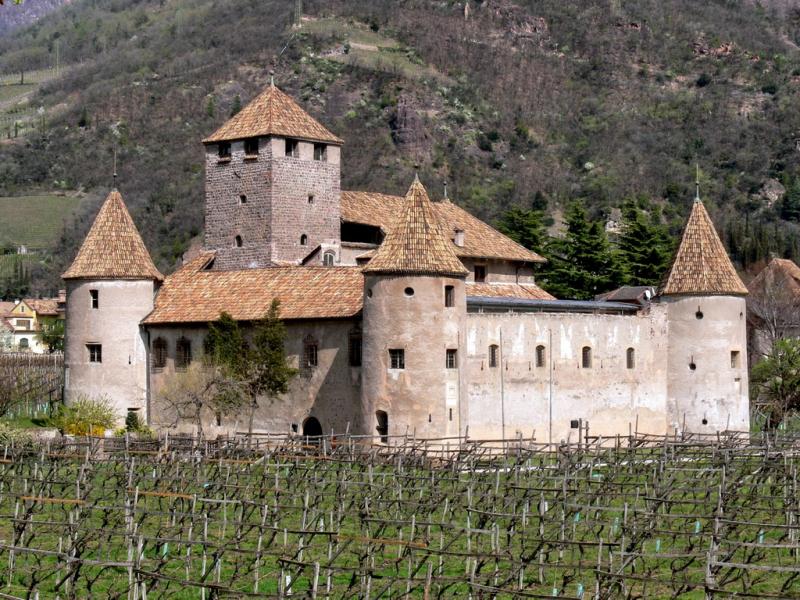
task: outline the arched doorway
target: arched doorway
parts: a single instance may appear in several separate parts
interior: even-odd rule
[[[323,433],[322,427],[319,421],[314,417],[310,417],[303,422],[303,435],[307,437],[321,437]]]

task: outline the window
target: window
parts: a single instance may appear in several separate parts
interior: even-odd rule
[[[152,351],[152,368],[156,371],[163,369],[166,365],[167,359],[167,341],[160,337],[154,340]]]
[[[404,292],[405,296],[410,297],[414,296],[414,289],[411,287],[406,287],[404,290]]]
[[[243,194],[239,196],[239,203],[242,204],[246,204],[247,202],[247,196]]]
[[[308,197],[308,203],[309,205],[313,205],[315,201],[315,197],[313,194],[309,194]]]
[[[29,319],[16,319],[16,325],[18,329],[23,330],[31,330],[32,325],[32,321]]]
[[[218,145],[218,158],[221,160],[230,160],[231,156],[231,144],[228,142],[220,142]]]
[[[535,363],[536,367],[540,368],[545,366],[546,362],[545,351],[545,345],[537,345],[535,352]]]
[[[243,246],[243,242],[242,238],[240,235],[236,235],[234,241],[234,246],[238,248]]]
[[[592,351],[590,347],[584,346],[582,349],[582,368],[592,368]]]
[[[489,366],[493,368],[497,367],[499,362],[499,346],[494,344],[489,346]]]
[[[380,437],[381,443],[388,444],[389,441],[388,436],[389,428],[388,417],[388,413],[384,411],[376,411],[376,420],[377,422],[376,429]]]
[[[474,265],[474,280],[479,283],[486,281],[486,265]]]
[[[18,345],[20,350],[27,350],[29,347],[29,342],[28,338],[21,338]]]
[[[324,144],[314,144],[314,160],[319,161],[323,161],[323,162],[327,160],[327,146]]]
[[[349,335],[349,366],[358,367],[362,366],[362,331],[359,329],[353,329]]]
[[[335,253],[331,251],[326,251],[323,255],[323,265],[326,266],[333,266],[335,261]]]
[[[318,366],[318,342],[310,335],[304,339],[304,357],[303,366],[309,368],[313,368]]]
[[[259,152],[259,138],[250,138],[244,140],[244,148],[245,156],[250,158],[258,156]]]
[[[185,371],[192,361],[192,354],[191,341],[183,337],[181,337],[176,344],[175,370],[180,371]]]
[[[93,288],[90,292],[91,308],[94,309],[98,309],[99,307],[99,291],[94,289]]]
[[[299,157],[299,144],[297,140],[289,139],[285,139],[285,154],[287,157],[291,157],[295,158]]]
[[[404,349],[389,349],[390,363],[390,369],[405,369]]]
[[[90,363],[102,363],[102,348],[101,344],[91,343],[86,345],[87,349]]]
[[[446,349],[446,369],[457,369],[457,349]]]
[[[445,307],[454,307],[455,303],[454,292],[454,286],[449,285],[445,287],[445,292],[444,297],[445,303]]]
[[[307,245],[308,241],[308,237],[306,234],[302,234],[300,238],[300,245],[303,246]]]
[[[731,351],[730,355],[731,361],[731,368],[736,369],[740,368],[740,351]]]
[[[626,352],[626,363],[628,369],[635,369],[635,352],[634,348],[628,348]]]

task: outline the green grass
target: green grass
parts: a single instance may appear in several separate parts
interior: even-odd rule
[[[0,102],[11,100],[20,97],[29,92],[35,89],[38,86],[34,84],[26,84],[23,85],[13,84],[0,85]]]
[[[311,21],[304,21],[300,31],[320,36],[335,36],[344,38],[347,42],[383,48],[394,48],[399,47],[399,43],[392,38],[373,31],[363,24],[350,22],[343,19],[331,18],[325,18]]]
[[[44,248],[53,243],[60,233],[66,218],[71,215],[80,203],[80,198],[61,196],[44,195],[36,196],[0,197],[0,244],[24,245],[30,249]]]

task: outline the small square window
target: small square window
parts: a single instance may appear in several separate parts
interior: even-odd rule
[[[101,344],[92,343],[90,344],[86,344],[87,349],[90,363],[102,363],[102,348]]]
[[[247,202],[247,196],[243,194],[242,193],[239,197],[239,203],[242,204],[246,204]]]
[[[220,142],[218,145],[218,158],[221,160],[229,160],[231,157],[231,144],[228,142]]]
[[[315,197],[313,194],[309,194],[308,197],[308,203],[309,205],[313,205],[315,201]]]
[[[457,369],[457,349],[446,349],[446,369]]]
[[[740,351],[731,351],[730,355],[731,359],[731,368],[736,369],[740,368]]]
[[[486,265],[474,265],[474,278],[475,282],[480,283],[486,281]]]
[[[454,307],[455,303],[455,299],[454,286],[447,285],[449,286],[445,286],[445,307]]]
[[[295,158],[299,157],[299,144],[297,140],[289,139],[285,139],[285,156]]]
[[[390,361],[390,369],[405,369],[404,349],[389,349]]]
[[[314,160],[319,161],[323,161],[323,162],[327,161],[327,146],[324,144],[314,144]]]
[[[94,290],[90,290],[91,308],[94,309],[98,309],[99,307],[99,292],[100,291],[92,289]]]
[[[250,138],[244,140],[244,148],[245,156],[250,158],[257,157],[259,153],[259,138]]]

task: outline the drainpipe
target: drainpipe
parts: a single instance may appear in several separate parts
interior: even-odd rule
[[[549,368],[549,404],[548,409],[549,413],[548,424],[549,431],[548,438],[548,442],[552,444],[553,412],[553,372],[554,368],[553,363],[553,346],[552,329],[548,329],[549,342],[548,340],[549,356],[548,364]]]
[[[501,422],[501,430],[504,447],[505,445],[505,421],[504,398],[504,355],[503,342],[502,327],[499,330],[499,342],[500,340],[499,348],[500,358],[499,356],[500,378]]]

